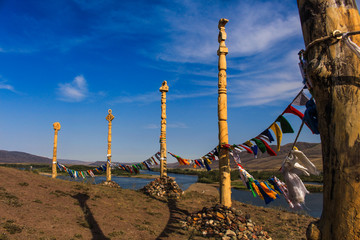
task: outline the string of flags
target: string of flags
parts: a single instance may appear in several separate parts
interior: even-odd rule
[[[212,164],[212,161],[219,160],[218,155],[218,149],[216,146],[215,148],[200,158],[194,160],[190,159],[186,159],[174,154],[170,152],[168,152],[170,155],[174,157],[178,161],[180,165],[190,165],[196,168],[197,166],[201,168],[206,168],[209,172],[211,169],[210,164]]]
[[[132,174],[139,174],[141,169],[142,170],[147,170],[151,171],[151,166],[158,165],[158,163],[156,160],[160,161],[160,152],[157,152],[152,156],[144,161],[143,162],[130,165],[118,163],[110,163],[110,162],[109,155],[107,157],[107,162],[111,164],[110,165],[112,169],[113,168],[117,168],[125,171]],[[64,171],[68,173],[72,178],[76,178],[81,177],[85,179],[87,177],[95,177],[95,173],[98,173],[106,171],[107,167],[107,163],[103,164],[100,166],[96,168],[90,170],[82,171],[73,170],[58,162],[57,161],[57,165],[60,171]]]
[[[293,100],[268,128],[255,137],[240,144],[229,145],[231,144],[222,145],[221,148],[225,148],[229,150],[229,158],[235,161],[239,169],[239,175],[245,186],[253,193],[254,197],[259,196],[267,204],[277,198],[282,194],[285,198],[291,208],[301,208],[301,204],[305,203],[305,195],[309,193],[298,175],[302,173],[308,175],[309,173],[318,174],[316,168],[306,157],[301,151],[296,150],[292,150],[282,164],[281,170],[285,180],[285,183],[274,176],[265,181],[258,181],[241,166],[240,153],[245,151],[252,154],[257,158],[258,152],[264,153],[266,152],[271,156],[277,156],[276,152],[268,145],[276,139],[277,145],[276,151],[279,152],[283,133],[294,133],[292,126],[284,116],[285,113],[293,114],[299,117],[309,128],[313,134],[319,134],[317,118],[316,104],[313,99],[305,95],[304,89],[312,87],[310,80],[306,78],[306,74],[302,72],[305,85]],[[209,172],[211,160],[219,160],[219,145],[202,157],[194,160],[189,159],[185,159],[179,156],[169,152],[173,157],[177,159],[180,165],[192,165],[195,167],[206,168]],[[292,105],[301,106],[307,106],[304,115]],[[300,160],[307,166],[305,167],[295,161]],[[274,138],[270,130],[275,134]]]
[[[159,162],[160,160],[160,152],[158,152],[146,160],[140,163],[129,165],[120,164],[112,163],[111,164],[112,167],[116,167],[120,169],[130,173],[139,174],[140,172],[140,170],[147,170],[151,171],[151,169],[150,167],[154,165],[158,165],[158,162],[156,162],[155,157]]]
[[[319,134],[317,120],[317,115],[315,102],[304,93],[304,87],[301,90],[293,100],[286,108],[276,119],[272,124],[258,135],[248,140],[241,144],[228,145],[223,147],[230,149],[230,157],[233,157],[234,153],[245,151],[252,154],[257,158],[259,150],[262,154],[266,152],[271,156],[277,156],[276,152],[270,147],[269,143],[272,143],[276,138],[277,146],[276,151],[279,153],[283,134],[288,133],[295,133],[290,123],[283,115],[287,113],[293,114],[299,117],[310,129],[315,134]],[[180,165],[191,165],[195,167],[206,168],[207,170],[211,170],[210,166],[207,166],[214,160],[218,160],[218,146],[202,157],[194,160],[184,158],[169,152],[175,159],[177,159]],[[307,106],[304,115],[292,105],[303,106]],[[273,134],[269,131],[272,130]],[[275,139],[273,136],[274,133]]]

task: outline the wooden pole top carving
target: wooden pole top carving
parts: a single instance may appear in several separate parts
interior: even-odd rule
[[[109,108],[108,113],[109,113],[106,118],[107,121],[111,122],[114,118],[114,116],[112,114],[112,110],[110,109]]]
[[[217,55],[220,55],[222,53],[226,55],[228,53],[228,49],[225,45],[225,41],[227,37],[227,35],[225,31],[225,26],[229,20],[223,18],[219,20],[218,29],[220,30],[219,32],[218,39],[219,45],[220,43],[219,48],[217,52]]]
[[[61,126],[59,122],[55,122],[54,124],[53,122],[53,127],[55,131],[59,131],[61,128]]]
[[[164,81],[162,84],[162,85],[159,90],[161,91],[159,92],[168,92],[169,90],[169,88],[167,84],[167,81]]]

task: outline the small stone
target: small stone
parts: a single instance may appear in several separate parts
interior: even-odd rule
[[[320,239],[320,233],[319,229],[318,225],[319,227],[319,222],[311,222],[308,226],[306,231],[306,235],[307,239]]]
[[[249,222],[245,225],[248,227],[254,227],[254,225],[250,222]]]
[[[217,211],[216,215],[218,218],[225,219],[224,215],[218,212]]]
[[[220,239],[224,240],[231,240],[231,238],[227,236],[225,236]]]
[[[250,214],[248,212],[245,216],[246,221],[247,220],[250,219]]]
[[[231,236],[229,237],[233,236],[236,236],[236,233],[235,232],[231,230],[227,230],[225,234],[227,236]]]
[[[262,230],[260,228],[262,227],[258,226],[254,226],[254,231],[256,232],[260,232]]]

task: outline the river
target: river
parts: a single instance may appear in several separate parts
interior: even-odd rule
[[[289,211],[297,212],[303,214],[307,214],[311,216],[319,218],[321,216],[322,208],[322,201],[323,203],[322,193],[313,193],[306,195],[305,204],[304,209],[295,211],[290,208],[283,196],[279,198],[266,205],[265,202],[258,197],[254,197],[250,191],[239,190],[232,188],[232,199],[242,202],[258,206],[267,207],[280,208]],[[136,190],[140,189],[146,185],[154,179],[137,178],[133,177],[124,177],[112,176],[112,180],[120,185],[120,187],[127,189],[132,189]],[[168,173],[168,176],[173,177],[180,187],[184,191],[189,188],[190,185],[197,182],[197,176],[180,174]],[[76,179],[76,181],[83,181],[91,183],[96,184],[100,183],[106,180],[106,176],[99,176],[99,177],[83,179]],[[58,178],[74,181],[75,180],[68,176],[58,176]],[[151,174],[156,175],[160,174],[157,172],[151,172]]]

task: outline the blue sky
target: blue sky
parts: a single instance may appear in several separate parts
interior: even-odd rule
[[[0,0],[0,89],[0,107],[2,114],[0,121],[0,149],[22,151],[52,158],[53,136],[53,122],[59,121],[62,127],[58,139],[58,158],[91,161],[105,160],[107,151],[107,111],[110,107],[114,113],[112,150],[113,161],[134,162],[145,160],[159,149],[160,121],[160,96],[159,88],[164,80],[168,81],[169,88],[167,106],[167,145],[169,151],[188,158],[200,157],[216,146],[218,141],[217,108],[217,50],[218,20],[223,17],[229,19],[226,29],[228,37],[226,44],[229,50],[227,57],[229,143],[239,144],[257,135],[270,125],[292,100],[302,86],[297,54],[304,46],[296,2],[288,0],[270,1],[218,1],[214,0],[200,1],[117,1],[79,0],[39,1]],[[299,141],[319,142],[320,138],[304,128]],[[289,114],[285,115],[297,132],[301,121],[296,117]],[[293,142],[296,134],[286,134],[283,143]],[[168,156],[169,162],[177,161]]]

